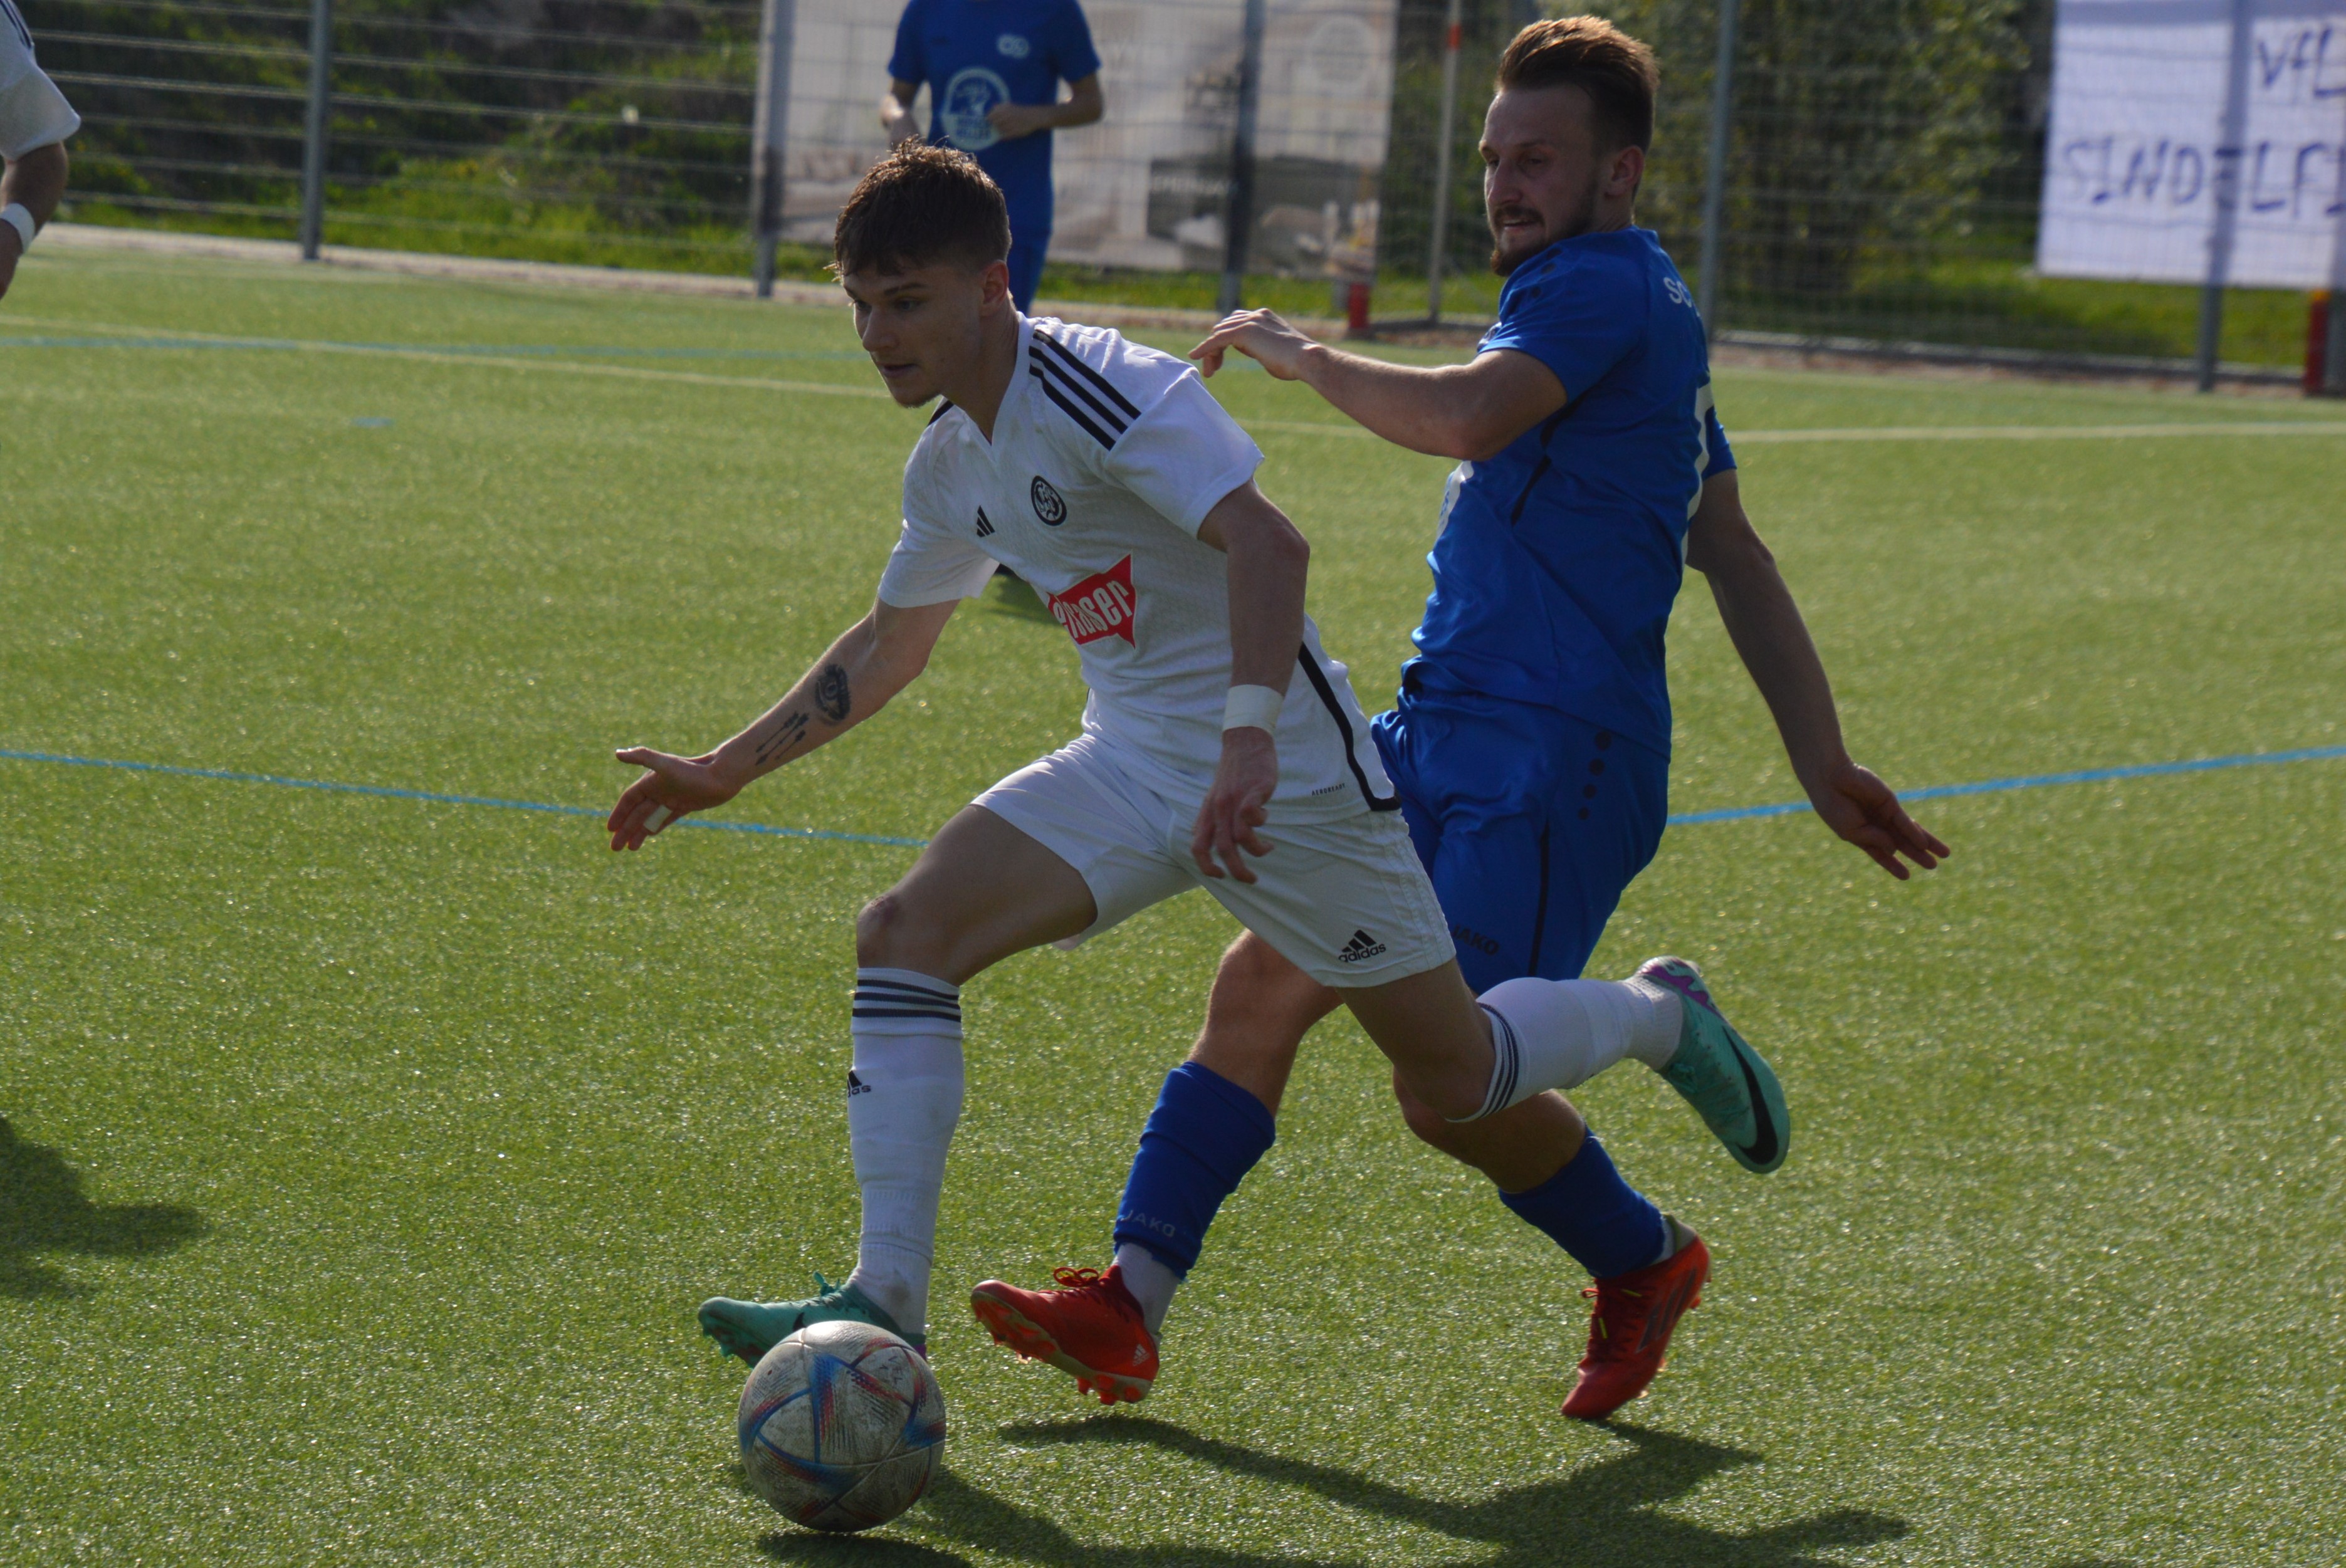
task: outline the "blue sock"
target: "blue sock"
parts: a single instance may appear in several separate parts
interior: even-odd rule
[[[1499,1193],[1501,1201],[1521,1218],[1550,1237],[1596,1278],[1606,1278],[1647,1267],[1658,1258],[1666,1241],[1667,1226],[1658,1208],[1624,1181],[1592,1130],[1575,1156],[1546,1182],[1522,1193]]]
[[[1253,1094],[1197,1063],[1185,1063],[1168,1074],[1137,1150],[1114,1229],[1114,1242],[1139,1245],[1182,1277],[1194,1266],[1217,1209],[1275,1141],[1275,1125],[1271,1114]]]

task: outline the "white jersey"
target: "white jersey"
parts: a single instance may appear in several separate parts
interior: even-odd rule
[[[1115,747],[1127,766],[1169,799],[1202,799],[1216,769],[1231,665],[1226,556],[1196,538],[1207,513],[1253,475],[1263,455],[1186,363],[1107,330],[1021,318],[1017,364],[988,441],[964,412],[948,403],[932,419],[906,465],[903,531],[878,590],[884,602],[904,608],[979,595],[1001,562],[1034,586],[1076,646],[1089,695],[1083,728]],[[1281,769],[1270,813],[1276,822],[1320,820],[1398,806],[1342,666],[1328,658],[1309,619],[1275,736]]]
[[[13,160],[43,146],[63,142],[79,129],[82,120],[36,62],[32,36],[13,0],[0,0],[0,158]]]

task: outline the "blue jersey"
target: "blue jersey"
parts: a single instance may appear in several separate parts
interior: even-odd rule
[[[1439,537],[1428,558],[1435,582],[1404,679],[1429,692],[1474,693],[1561,711],[1667,755],[1672,728],[1663,658],[1666,624],[1682,580],[1684,537],[1704,479],[1734,464],[1712,407],[1705,335],[1689,291],[1651,230],[1632,228],[1564,239],[1520,265],[1504,285],[1497,319],[1480,348],[1526,352],[1550,368],[1566,391],[1567,404],[1488,461],[1462,463],[1450,478]]]
[[[933,112],[930,140],[968,151],[1005,193],[1013,236],[1030,244],[1049,233],[1052,226],[1051,131],[1002,141],[986,117],[990,110],[1005,102],[1043,106],[1056,102],[1060,80],[1073,83],[1097,73],[1101,65],[1077,0],[910,0],[901,18],[889,69],[893,79],[928,85]]]

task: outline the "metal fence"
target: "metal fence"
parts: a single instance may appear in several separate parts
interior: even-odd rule
[[[2310,311],[2303,291],[2232,289],[2206,300],[2196,287],[2038,277],[2034,266],[2045,178],[2056,0],[1596,0],[1590,5],[1654,46],[1663,73],[1656,137],[1637,209],[1698,289],[1713,331],[1730,341],[2053,367],[2181,370],[2219,355],[2238,373],[2278,377],[2307,355]],[[1491,299],[1474,146],[1497,58],[1529,8],[1515,0],[1402,0],[1381,259],[1387,280],[1431,274],[1431,297],[1466,315]],[[1454,68],[1461,85],[1445,152],[1455,178],[1446,204],[1433,199],[1443,157],[1442,82]]]
[[[323,234],[329,241],[719,271],[750,270],[755,253],[751,151],[760,96],[760,5],[688,0],[320,0],[311,7],[164,0],[32,0],[41,57],[87,121],[76,145],[75,218],[291,237],[298,231],[313,33],[331,45],[318,172]],[[1664,73],[1658,135],[1638,212],[1704,290],[1715,328],[1747,341],[1915,346],[1954,355],[2172,361],[2191,353],[2198,303],[2190,289],[2036,278],[2031,269],[2041,190],[2054,0],[1605,0],[1599,8],[1657,48]],[[1117,268],[1171,270],[1136,292],[1203,305],[1232,291],[1226,271],[1375,281],[1378,316],[1472,318],[1492,308],[1475,142],[1499,52],[1536,7],[1521,0],[1090,0],[1110,104],[1107,121],[1058,137],[1060,219],[1052,252],[1112,281]],[[786,272],[821,260],[828,210],[880,147],[877,114],[897,0],[855,14],[832,0],[773,0],[800,65],[768,103],[780,144],[767,218]],[[2226,358],[2290,364],[2303,344],[2303,296],[2239,293],[2227,323]],[[1258,117],[1251,158],[1239,135],[1250,102]]]
[[[84,116],[73,177],[76,217],[290,238],[301,224],[304,143],[322,148],[323,219],[332,239],[351,244],[728,270],[748,267],[749,149],[760,7],[700,0],[538,0],[514,5],[353,0],[306,7],[159,0],[40,0],[33,17],[41,60]],[[331,68],[318,137],[308,135],[314,33],[331,46]]]

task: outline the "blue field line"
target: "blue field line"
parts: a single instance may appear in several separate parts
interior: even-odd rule
[[[603,819],[607,809],[269,775],[0,748],[0,759],[5,759],[124,770],[244,783],[264,784],[320,791]],[[822,840],[918,848],[925,846],[924,840],[781,826],[687,818],[674,826]]]
[[[0,748],[0,759],[115,769],[245,783],[265,784],[319,791],[603,819],[606,809],[261,774]],[[1921,788],[1900,793],[1903,802],[2049,787],[2346,758],[2346,745],[2127,766]],[[674,826],[809,840],[912,848],[925,847],[927,840],[688,818]],[[1676,814],[1666,819],[1668,825],[1680,827],[1798,814],[1812,809],[1806,800]]]
[[[868,357],[859,351],[771,350],[767,349],[546,344],[528,345],[402,343],[228,337],[200,339],[162,336],[85,336],[17,335],[0,333],[0,347],[180,349],[292,351],[320,349],[491,357],[523,356],[552,358],[568,356],[667,359],[861,361]]]
[[[2346,758],[2346,746],[2126,766],[1923,788],[1899,792],[1904,802],[2029,789],[2314,760]],[[1668,825],[1683,826],[1794,814],[1812,809],[1809,802],[1802,801],[1719,809],[1668,816]]]

